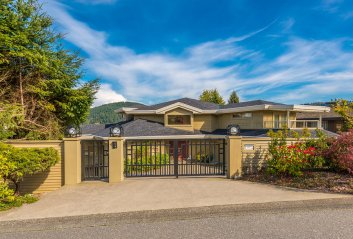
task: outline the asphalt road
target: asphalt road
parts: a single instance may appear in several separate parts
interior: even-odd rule
[[[147,213],[148,216],[141,214],[119,216],[115,215],[86,216],[79,218],[58,219],[50,221],[28,221],[21,226],[21,223],[12,223],[10,227],[4,224],[0,228],[0,238],[31,238],[38,239],[63,238],[67,239],[74,238],[169,238],[317,238],[321,239],[328,238],[353,238],[353,204],[330,201],[316,201],[315,203],[289,204],[266,204],[250,206],[245,209],[235,206],[233,211],[231,206],[223,207],[215,207],[211,209],[193,209],[173,212],[172,210],[161,212]]]

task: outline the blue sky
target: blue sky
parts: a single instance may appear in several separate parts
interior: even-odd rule
[[[236,90],[242,100],[264,99],[288,103],[304,103],[316,101],[325,101],[336,98],[353,98],[353,0],[347,0],[251,0],[60,0],[43,0],[45,10],[56,20],[55,29],[65,34],[65,46],[74,50],[79,50],[82,57],[86,58],[84,69],[86,73],[85,80],[99,77],[102,83],[95,105],[125,100],[137,101],[149,104],[182,97],[198,97],[203,89],[217,88],[226,99],[232,90]]]

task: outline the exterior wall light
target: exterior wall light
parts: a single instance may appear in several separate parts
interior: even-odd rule
[[[69,137],[76,138],[74,137],[79,137],[81,136],[81,132],[79,128],[76,128],[72,126],[71,126],[69,127],[68,127],[66,131],[66,135]]]
[[[111,128],[110,129],[110,136],[113,137],[118,137],[122,136],[123,132],[123,128],[119,125],[118,125],[116,126],[115,126]]]
[[[239,125],[228,125],[227,130],[227,134],[230,135],[239,135],[240,133],[240,129]]]

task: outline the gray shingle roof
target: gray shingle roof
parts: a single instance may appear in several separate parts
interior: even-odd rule
[[[166,127],[160,123],[149,121],[141,119],[137,119],[137,120],[121,122],[116,124],[111,124],[103,125],[105,124],[95,125],[82,125],[81,130],[82,134],[88,134],[103,137],[109,137],[110,133],[110,128],[114,127],[118,125],[121,125],[123,129],[123,137],[146,136],[154,136],[177,135],[194,135],[194,132],[176,129]]]
[[[199,100],[188,98],[180,98],[182,99],[178,99],[161,103],[149,106],[144,106],[137,108],[140,110],[154,110],[159,109],[178,102],[186,104],[203,110],[208,110],[219,109],[219,105],[212,103],[208,102],[204,102]]]
[[[249,101],[237,103],[228,104],[226,105],[220,106],[221,109],[235,108],[240,107],[245,107],[259,105],[266,105],[264,104],[273,105],[284,105],[284,104],[273,102],[261,100],[252,100],[254,101]]]

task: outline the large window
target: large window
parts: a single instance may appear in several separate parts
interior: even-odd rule
[[[191,116],[189,115],[168,115],[168,125],[190,125],[191,123]]]

